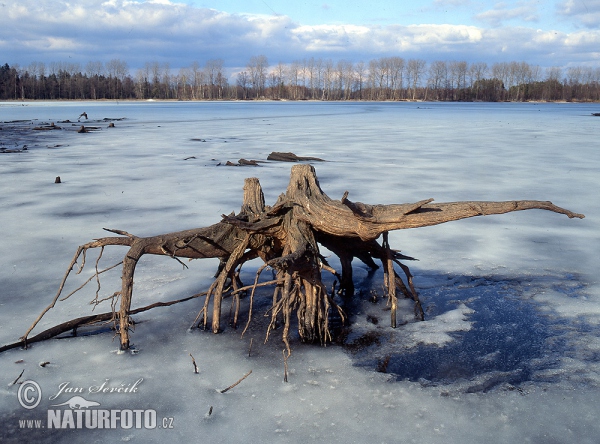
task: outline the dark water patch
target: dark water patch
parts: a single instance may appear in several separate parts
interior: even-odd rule
[[[525,292],[534,286],[556,291],[570,298],[580,296],[586,285],[575,276],[557,277],[524,277],[508,278],[496,276],[474,277],[448,277],[431,275],[428,288],[420,289],[420,296],[426,312],[426,322],[430,322],[434,334],[444,329],[441,316],[461,307],[466,307],[464,323],[467,328],[453,330],[450,325],[446,333],[452,340],[432,344],[430,340],[419,341],[419,329],[412,329],[405,325],[391,330],[386,311],[385,322],[369,325],[369,317],[373,316],[372,302],[362,302],[360,314],[354,316],[353,322],[362,326],[354,330],[344,347],[351,353],[356,365],[391,374],[398,380],[418,381],[425,385],[441,385],[459,383],[467,392],[486,391],[502,385],[515,386],[527,382],[556,382],[556,372],[547,370],[557,369],[562,358],[573,354],[576,347],[572,336],[585,333],[596,334],[598,329],[579,321],[577,325],[551,312],[540,303],[525,296]],[[584,359],[600,358],[588,353]]]
[[[469,318],[473,325],[472,329],[466,332],[448,333],[456,339],[451,344],[444,346],[420,345],[410,351],[406,351],[392,356],[387,367],[388,372],[395,374],[400,379],[418,380],[423,379],[434,382],[449,382],[461,378],[468,379],[483,373],[494,372],[506,373],[507,382],[514,384],[522,382],[531,378],[532,369],[531,361],[544,356],[547,338],[551,335],[549,321],[540,317],[536,312],[534,304],[509,296],[499,297],[495,294],[486,295],[484,288],[483,294],[470,302],[468,307],[475,311]],[[465,289],[462,293],[481,292],[481,288],[475,287],[471,289]]]

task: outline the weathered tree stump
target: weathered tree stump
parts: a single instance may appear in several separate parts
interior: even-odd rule
[[[333,200],[321,190],[314,168],[309,164],[293,166],[288,187],[273,206],[267,206],[258,179],[250,178],[245,180],[243,201],[240,213],[222,217],[222,221],[211,226],[149,237],[138,237],[123,231],[108,230],[121,236],[98,239],[79,247],[66,272],[54,300],[41,314],[20,340],[25,344],[29,334],[46,312],[54,306],[62,292],[67,278],[81,256],[83,260],[79,272],[84,267],[86,251],[100,247],[100,257],[105,247],[115,245],[129,247],[122,263],[122,286],[112,297],[120,299],[120,309],[112,315],[120,337],[120,349],[129,349],[134,275],[137,262],[146,254],[165,255],[177,259],[220,258],[220,266],[207,292],[203,306],[193,326],[209,326],[214,334],[221,330],[222,299],[231,294],[235,304],[234,325],[238,322],[241,292],[251,290],[248,323],[252,314],[252,304],[257,286],[274,285],[270,324],[267,334],[280,319],[283,325],[283,340],[290,352],[289,333],[295,316],[299,336],[302,340],[326,343],[332,339],[327,317],[332,309],[337,309],[343,320],[344,314],[333,299],[338,293],[350,298],[355,295],[352,279],[352,260],[357,258],[373,269],[378,268],[377,261],[383,265],[385,286],[391,311],[391,326],[396,327],[396,310],[398,293],[415,301],[415,318],[423,320],[423,312],[409,268],[400,261],[413,259],[390,247],[387,234],[392,230],[429,226],[471,217],[531,209],[543,209],[566,215],[570,218],[580,218],[584,216],[556,206],[550,202],[525,200],[501,202],[468,201],[436,204],[430,199],[408,204],[372,205],[349,201],[347,191],[340,200]],[[239,278],[240,268],[247,260],[260,258],[265,264],[257,271],[254,285],[243,286]],[[320,254],[319,245],[323,245],[339,257],[341,265],[341,275],[331,268]],[[323,271],[335,274],[339,281],[339,291],[327,291],[321,275]],[[277,273],[273,280],[259,284],[259,275],[268,266]],[[97,266],[96,272],[88,281],[100,278]]]

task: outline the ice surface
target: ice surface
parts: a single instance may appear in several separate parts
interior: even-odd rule
[[[420,260],[410,264],[426,313],[426,323],[414,323],[411,303],[401,300],[398,329],[391,330],[379,273],[372,275],[357,261],[354,274],[364,301],[351,308],[353,324],[344,348],[334,344],[325,348],[292,342],[288,383],[283,382],[282,344],[276,331],[264,345],[264,319],[258,315],[244,338],[229,328],[220,336],[188,329],[201,306],[201,299],[140,314],[132,337],[137,354],[118,354],[110,332],[36,343],[28,350],[13,350],[0,355],[1,442],[98,442],[137,441],[299,442],[314,439],[324,442],[511,443],[597,442],[600,430],[597,419],[600,378],[600,286],[598,280],[600,235],[598,119],[590,116],[599,109],[593,104],[290,103],[127,103],[0,103],[0,122],[34,119],[36,123],[66,121],[62,130],[0,139],[0,147],[13,148],[28,144],[28,152],[0,155],[0,224],[4,234],[0,247],[0,344],[16,341],[51,300],[77,246],[105,234],[103,226],[145,236],[203,226],[219,221],[220,215],[239,210],[244,177],[259,177],[269,204],[286,188],[291,164],[268,162],[257,168],[216,166],[242,158],[264,160],[271,151],[287,151],[328,160],[315,165],[322,189],[332,198],[340,198],[347,189],[351,200],[372,203],[412,202],[432,197],[437,201],[540,199],[586,214],[583,220],[535,210],[466,220],[389,234],[392,246]],[[19,419],[43,419],[61,383],[86,388],[106,382],[113,386],[132,384],[142,378],[137,393],[85,395],[108,409],[155,409],[160,417],[173,417],[174,429],[60,430],[20,430]],[[134,307],[184,297],[209,287],[216,261],[193,261],[188,270],[169,258],[144,258],[136,271]],[[95,284],[58,305],[46,315],[34,332],[91,312]],[[19,405],[14,381],[23,369],[22,380],[36,380],[45,395],[39,407],[28,411]],[[101,296],[110,295],[119,285],[119,271],[103,276]],[[99,131],[77,135],[77,118],[84,110]],[[106,249],[101,264],[108,266],[122,259],[124,250]],[[72,289],[92,272],[95,255],[89,255],[86,276],[73,278]],[[251,370],[253,374],[225,394],[218,393]],[[258,263],[246,266],[244,280],[251,280]],[[125,118],[109,129],[104,118]],[[198,363],[200,373],[194,375],[190,352]]]

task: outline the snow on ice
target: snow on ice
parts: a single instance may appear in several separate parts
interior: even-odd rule
[[[32,135],[1,132],[1,148],[29,148],[21,153],[0,154],[0,224],[3,234],[0,250],[0,344],[15,342],[51,300],[77,246],[105,234],[104,226],[144,236],[209,225],[220,220],[220,215],[239,210],[244,177],[259,177],[270,205],[286,187],[290,169],[287,163],[265,163],[258,167],[222,167],[241,158],[264,160],[271,151],[287,151],[328,160],[315,165],[322,189],[334,199],[349,191],[351,200],[372,203],[411,202],[432,197],[437,201],[542,199],[587,215],[582,221],[547,212],[529,211],[472,219],[390,234],[391,245],[420,260],[410,264],[425,309],[426,322],[415,323],[410,302],[402,301],[398,328],[391,330],[379,272],[374,275],[355,262],[355,279],[363,300],[352,308],[352,326],[344,342],[323,347],[293,342],[286,384],[278,331],[264,344],[265,323],[258,315],[245,337],[228,327],[220,336],[189,328],[201,306],[201,299],[141,313],[132,336],[135,352],[120,354],[108,328],[92,328],[73,338],[54,339],[0,354],[0,437],[2,442],[161,442],[165,440],[233,442],[299,442],[512,443],[598,442],[597,399],[600,394],[600,287],[598,281],[600,234],[598,119],[591,117],[595,104],[289,103],[130,103],[0,103],[0,121],[32,120],[36,124],[59,122],[64,130]],[[134,306],[181,298],[207,289],[217,265],[215,261],[193,261],[186,270],[170,258],[143,258],[135,275]],[[66,429],[48,428],[48,412],[76,395],[99,404],[102,411],[119,411],[114,428],[84,427],[76,429],[62,416]],[[36,331],[91,312],[95,289],[93,282],[87,292],[77,293],[48,312]],[[20,382],[35,381],[42,393],[39,406],[28,410],[19,403],[17,376]],[[127,427],[133,411],[156,411],[156,427]],[[119,271],[103,276],[101,295],[108,296],[119,286]],[[85,111],[98,131],[78,135],[76,117]],[[115,247],[103,253],[104,267],[117,263],[126,251]],[[86,271],[70,285],[75,286],[92,273],[95,257],[89,256]],[[244,270],[243,280],[252,280],[258,263]],[[22,397],[34,399],[35,386],[20,390]],[[233,389],[220,393],[251,370],[251,374]],[[81,388],[81,392],[65,392],[50,400],[63,387]],[[115,390],[95,393],[91,388],[103,386]],[[194,374],[190,353],[200,369]],[[110,130],[105,119],[118,119]]]

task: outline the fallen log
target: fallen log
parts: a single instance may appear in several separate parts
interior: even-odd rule
[[[309,161],[325,161],[319,158],[313,157],[306,157],[298,156],[291,152],[273,152],[268,155],[267,160],[276,161],[292,162]]]
[[[234,298],[235,311],[233,324],[237,325],[240,308],[240,293],[250,290],[248,324],[252,314],[252,306],[256,288],[266,284],[274,286],[270,311],[271,321],[266,334],[279,322],[283,325],[282,339],[290,353],[290,329],[295,319],[300,340],[326,343],[332,339],[329,324],[329,313],[335,309],[344,321],[345,315],[334,300],[336,296],[354,297],[352,278],[352,260],[357,258],[373,269],[378,268],[377,261],[383,266],[385,286],[391,311],[391,326],[395,328],[398,293],[413,300],[417,319],[424,320],[423,310],[408,267],[402,261],[413,259],[390,247],[387,233],[392,230],[423,227],[471,217],[534,209],[543,209],[579,219],[585,216],[559,207],[547,201],[524,200],[503,202],[478,201],[435,203],[430,199],[404,204],[372,205],[349,201],[347,192],[338,200],[332,199],[321,190],[314,167],[307,164],[293,166],[288,187],[273,206],[266,205],[259,181],[255,178],[246,179],[240,214],[223,215],[222,220],[211,226],[147,237],[139,237],[120,230],[107,230],[119,235],[97,239],[78,248],[53,299],[19,341],[26,344],[28,336],[47,311],[54,307],[62,293],[69,274],[75,267],[79,258],[84,257],[78,273],[83,269],[87,250],[100,249],[95,273],[88,281],[99,280],[99,275],[108,269],[99,271],[97,265],[104,248],[112,246],[127,246],[128,250],[122,262],[121,289],[110,298],[114,306],[119,300],[120,307],[111,317],[120,338],[120,348],[129,349],[134,275],[137,264],[145,254],[169,256],[182,263],[180,259],[220,258],[220,264],[214,281],[207,290],[205,300],[193,326],[207,328],[209,323],[213,334],[221,331],[222,300],[227,294]],[[259,257],[265,264],[257,271],[254,285],[244,286],[239,277],[240,269],[246,261]],[[341,274],[331,268],[320,254],[319,244],[324,246],[340,258]],[[327,290],[322,279],[322,271],[333,273],[339,281],[339,291]],[[276,277],[267,283],[258,284],[260,274],[267,266],[275,271]]]
[[[46,126],[34,127],[33,130],[38,131],[46,131],[57,130],[61,130],[62,128],[56,125],[54,124],[56,123],[52,123]]]

